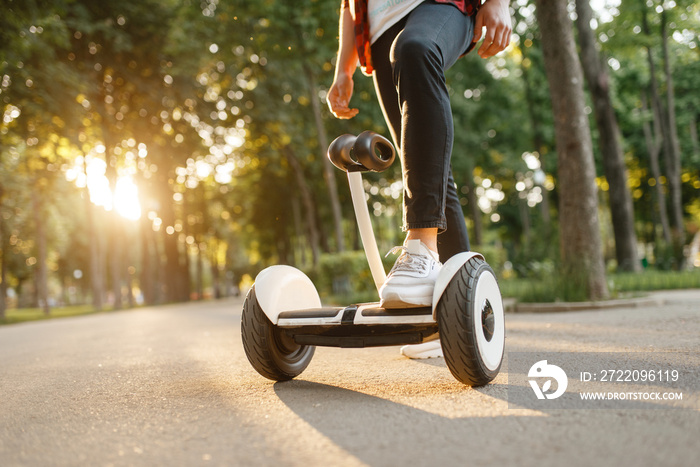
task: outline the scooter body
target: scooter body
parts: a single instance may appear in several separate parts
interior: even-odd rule
[[[265,269],[257,275],[254,282],[258,301],[263,311],[272,324],[283,326],[335,324],[336,320],[332,319],[328,320],[320,317],[320,310],[345,309],[341,307],[323,307],[318,293],[312,281],[305,273],[298,269],[287,265],[275,265]],[[404,309],[401,313],[410,314],[413,309],[417,315],[426,315],[424,308],[431,309],[430,317],[432,321],[437,322],[436,313],[436,306],[445,289],[459,269],[471,258],[479,258],[484,259],[480,253],[472,252],[466,252],[456,255],[444,264],[437,278],[433,298],[433,305],[429,307]],[[387,312],[384,320],[376,321],[395,322],[400,322],[398,309],[391,309],[396,311]],[[363,319],[358,317],[354,320],[354,324],[368,324]],[[300,315],[291,322],[290,315]],[[378,303],[352,306],[363,306],[378,305]],[[305,311],[309,311],[308,316],[303,315]],[[427,321],[421,318],[421,322]],[[410,319],[406,321],[416,321]]]
[[[395,345],[416,344],[440,338],[448,367],[456,378],[468,385],[485,385],[497,375],[502,361],[505,337],[503,304],[495,275],[480,253],[464,252],[451,257],[443,266],[437,278],[431,306],[384,309],[377,303],[354,304],[343,307],[323,307],[314,283],[301,271],[286,265],[270,266],[259,273],[244,305],[241,329],[246,355],[256,370],[264,376],[277,381],[290,379],[301,373],[311,360],[315,346],[354,348]],[[362,241],[376,288],[380,288],[386,277],[373,233],[360,173],[367,170],[381,171],[388,167],[395,157],[393,146],[385,138],[370,132],[363,132],[360,136],[344,135],[336,139],[329,148],[329,157],[336,166],[347,172],[354,206]]]

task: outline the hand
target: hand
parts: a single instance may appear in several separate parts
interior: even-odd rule
[[[488,58],[493,56],[505,49],[510,43],[512,28],[509,6],[509,0],[487,0],[481,7],[477,13],[475,23],[475,28],[473,42],[476,43],[482,38],[482,28],[486,27],[486,33],[484,36],[484,40],[477,52],[482,58]]]
[[[355,116],[360,111],[355,108],[349,108],[349,102],[353,93],[354,83],[352,77],[339,72],[336,76],[327,95],[327,102],[330,110],[336,118],[343,119],[349,119]]]

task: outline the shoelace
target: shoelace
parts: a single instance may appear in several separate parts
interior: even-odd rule
[[[402,253],[392,269],[390,274],[396,271],[414,271],[419,268],[422,273],[429,268],[429,260],[426,256],[413,254],[409,253],[406,246],[395,246],[384,256],[387,257],[392,254]]]

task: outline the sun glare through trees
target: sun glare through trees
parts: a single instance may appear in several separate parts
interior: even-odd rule
[[[7,0],[0,7],[0,297],[13,296],[10,307],[81,301],[95,304],[161,303],[232,294],[269,264],[291,264],[318,275],[325,265],[345,265],[361,248],[345,176],[325,165],[327,145],[338,135],[371,130],[389,137],[371,80],[356,72],[352,102],[360,114],[342,122],[330,115],[325,100],[334,75],[340,0],[261,1],[61,0],[34,2]],[[584,36],[598,56],[591,64],[573,56],[588,72],[576,79],[585,92],[578,117],[589,126],[593,180],[585,197],[600,215],[601,254],[607,271],[650,269],[678,270],[700,265],[700,102],[697,91],[700,4],[690,0],[576,0],[564,11],[576,55],[583,52]],[[565,181],[557,140],[552,89],[560,82],[548,79],[544,23],[533,0],[510,1],[514,29],[508,49],[486,61],[473,52],[458,60],[445,76],[454,115],[453,175],[474,248],[484,252],[498,274],[507,269],[515,278],[548,282],[561,267],[566,205],[561,203],[577,180]],[[365,175],[365,188],[379,246],[386,251],[403,241],[401,168],[397,162],[387,172]],[[616,117],[616,128],[603,123],[589,80],[608,93],[607,114]],[[604,135],[619,135],[619,177],[609,170]],[[618,207],[619,190],[628,191],[627,218]],[[578,22],[581,6],[592,7],[590,20]],[[616,235],[623,222],[637,238]],[[366,272],[353,266],[342,274],[360,277]]]

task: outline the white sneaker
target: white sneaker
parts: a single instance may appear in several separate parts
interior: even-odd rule
[[[386,308],[398,308],[428,306],[432,306],[432,297],[436,279],[442,266],[439,260],[438,254],[429,249],[426,245],[419,240],[407,240],[404,246],[394,247],[389,253],[403,252],[395,263],[386,280],[379,291],[380,301],[380,306]]]
[[[400,353],[405,356],[412,359],[420,359],[439,358],[443,357],[443,351],[439,340],[434,340],[424,343],[404,346],[400,348]]]

